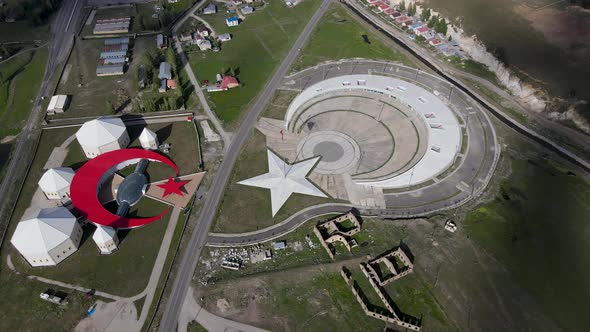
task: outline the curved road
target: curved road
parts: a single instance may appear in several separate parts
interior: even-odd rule
[[[214,218],[225,187],[244,142],[254,127],[258,118],[271,98],[276,88],[280,85],[281,81],[298,55],[300,50],[321,18],[328,8],[331,0],[323,0],[320,6],[300,34],[290,50],[274,73],[272,77],[258,97],[252,107],[243,120],[239,130],[228,147],[226,155],[216,176],[202,208],[199,220],[185,251],[173,284],[172,289],[159,329],[166,332],[172,331],[176,328],[180,311],[191,282],[194,271],[202,249],[206,242],[209,228]]]

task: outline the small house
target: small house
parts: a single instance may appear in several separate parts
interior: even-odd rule
[[[203,51],[210,50],[212,47],[212,45],[210,41],[206,39],[201,39],[197,40],[197,45],[201,51]]]
[[[210,33],[209,34],[209,29],[208,29],[204,26],[202,26],[197,29],[197,33],[202,37],[208,37]]]
[[[278,241],[273,244],[273,249],[276,250],[281,250],[286,249],[287,246],[286,241],[282,240],[284,241]]]
[[[254,8],[250,6],[243,6],[239,9],[241,10],[243,14],[248,15],[246,14],[250,14],[254,12]]]
[[[209,3],[203,10],[203,14],[215,14],[217,12],[217,8],[215,4],[211,3]]]
[[[237,87],[239,87],[239,83],[237,79],[235,77],[231,76],[224,76],[221,83],[221,87],[224,89],[229,89]]]
[[[185,33],[183,33],[179,35],[179,40],[182,42],[191,42],[193,38],[191,33],[189,32]]]
[[[176,80],[170,79],[169,78],[166,82],[166,85],[168,89],[175,89],[177,88],[177,84]]]
[[[159,71],[158,78],[161,79],[170,79],[172,78],[171,69],[171,64],[167,62],[161,62],[159,67]]]
[[[236,16],[231,16],[233,17],[226,18],[226,24],[228,27],[237,26],[239,23],[239,18]]]
[[[225,33],[223,34],[222,34],[218,36],[218,40],[221,42],[225,42],[231,40],[231,35],[229,33]]]

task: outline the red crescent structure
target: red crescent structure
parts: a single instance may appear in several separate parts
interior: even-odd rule
[[[89,220],[97,224],[118,228],[132,228],[142,226],[160,219],[168,212],[169,208],[157,216],[145,218],[131,218],[121,217],[105,209],[100,202],[98,198],[98,189],[104,176],[110,171],[113,171],[116,166],[126,161],[137,159],[146,159],[167,164],[175,170],[178,176],[179,172],[177,166],[168,158],[152,151],[140,149],[122,149],[102,154],[88,161],[81,167],[77,170],[70,187],[70,196],[73,204],[80,213]]]

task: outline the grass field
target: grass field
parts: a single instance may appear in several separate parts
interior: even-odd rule
[[[51,288],[46,285],[26,279],[11,272],[5,265],[5,255],[12,251],[8,239],[3,244],[1,253],[3,266],[0,270],[0,290],[3,295],[0,301],[1,312],[0,317],[0,326],[2,330],[34,330],[43,331],[70,330],[82,318],[84,313],[93,302],[82,299],[80,295],[76,293],[67,307],[59,307],[39,299],[39,293]],[[42,168],[51,152],[52,148],[74,133],[76,129],[66,129],[50,133],[44,132],[40,140],[44,143],[40,145],[21,193],[21,198],[17,203],[7,231],[7,239],[11,236],[24,211],[28,207],[30,199],[37,187],[37,183],[43,173]],[[18,257],[13,254],[13,262]]]
[[[213,93],[209,95],[212,106],[226,126],[237,125],[243,110],[247,109],[250,104],[264,86],[279,63],[287,53],[296,38],[320,3],[319,1],[304,1],[292,8],[288,8],[282,0],[273,0],[268,2],[265,7],[248,16],[239,26],[230,28],[226,27],[224,20],[228,16],[224,13],[203,16],[219,34],[227,32],[232,34],[233,40],[223,43],[221,52],[194,52],[189,54],[190,63],[198,78],[202,81],[206,80],[214,81],[216,74],[220,73],[222,69],[234,68],[242,86],[229,91]]]
[[[27,52],[12,59],[0,65],[0,139],[9,135],[14,135],[19,133],[33,106],[32,100],[34,100],[39,89],[43,76],[48,54],[47,48],[43,47],[33,52]]]
[[[272,216],[270,198],[270,190],[266,189],[241,185],[236,182],[268,172],[266,145],[264,135],[253,129],[239,156],[219,206],[215,223],[213,227],[213,232],[230,233],[236,233],[252,231],[270,226],[283,220],[292,214],[304,208],[312,205],[330,202],[333,199],[297,194],[293,194],[273,218]]]
[[[84,235],[79,250],[57,266],[51,267],[31,268],[16,251],[12,252],[13,261],[17,269],[22,272],[99,290],[119,296],[132,296],[141,292],[146,286],[152,270],[169,218],[169,213],[163,219],[140,228],[118,232],[120,243],[118,252],[112,255],[104,256],[99,255],[98,250],[91,237],[94,230],[93,226],[84,227]],[[131,208],[129,215],[137,217],[146,217],[156,215],[166,209],[166,205],[144,197],[138,204]]]
[[[590,296],[590,285],[587,281],[590,276],[590,244],[587,240],[587,235],[590,231],[588,220],[590,213],[590,184],[574,174],[565,166],[541,155],[530,157],[522,157],[512,152],[512,175],[502,183],[500,192],[493,202],[481,206],[469,214],[466,223],[467,230],[472,238],[506,265],[520,285],[529,290],[550,316],[554,318],[564,330],[582,330],[590,322],[584,312],[584,304]]]
[[[427,286],[415,272],[385,286],[386,291],[396,305],[404,315],[408,315],[418,319],[423,318],[422,325],[424,331],[448,331],[454,328],[447,315],[432,293],[428,285]]]
[[[3,295],[0,299],[0,329],[4,331],[33,331],[46,332],[71,331],[85,315],[88,308],[95,302],[96,298],[85,299],[82,293],[43,284],[12,273],[4,268],[0,275],[0,291]],[[68,293],[68,305],[60,306],[40,299],[39,294],[51,288],[51,289]]]
[[[302,49],[301,54],[293,66],[292,70],[296,71],[330,60],[337,60],[349,58],[354,58],[377,59],[395,61],[407,64],[413,64],[393,45],[389,45],[385,43],[382,36],[374,31],[355,20],[344,7],[334,2],[328,10],[312,34],[305,47]]]
[[[304,268],[254,277],[215,285],[205,291],[205,308],[218,314],[270,330],[277,331],[382,331],[385,325],[383,322],[366,316],[343,279],[337,271],[337,267],[330,267],[323,270],[316,268]],[[229,308],[226,312],[220,312],[216,303],[227,301]]]

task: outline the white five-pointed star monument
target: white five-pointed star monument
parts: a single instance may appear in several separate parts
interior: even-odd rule
[[[320,157],[316,157],[293,164],[288,164],[270,150],[267,150],[269,172],[264,174],[238,182],[239,184],[270,189],[271,193],[272,216],[274,216],[291,195],[293,193],[297,193],[314,196],[323,197],[327,197],[324,193],[306,178],[311,170],[316,164]]]

